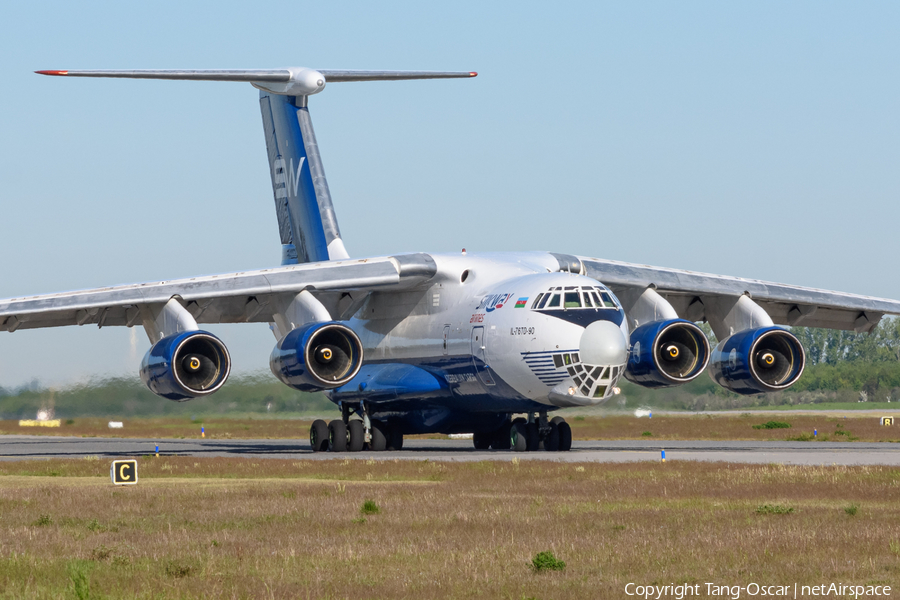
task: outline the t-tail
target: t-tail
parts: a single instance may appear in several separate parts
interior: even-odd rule
[[[454,78],[476,77],[476,72],[385,71],[316,70],[305,68],[287,68],[271,70],[218,70],[36,71],[40,74],[62,76],[248,82],[260,90],[260,106],[264,128],[278,224],[282,247],[282,265],[349,258],[341,236],[307,104],[309,96],[321,92],[327,83],[340,82]]]

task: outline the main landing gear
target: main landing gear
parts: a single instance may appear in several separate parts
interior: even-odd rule
[[[314,421],[310,428],[310,444],[313,452],[358,452],[366,449],[370,451],[401,450],[403,445],[403,434],[398,425],[391,425],[375,419],[370,419],[364,405],[360,403],[358,407],[342,405],[342,418],[327,423],[321,419]],[[350,419],[354,415],[358,415],[360,419]]]
[[[548,421],[546,413],[542,412],[537,414],[529,414],[527,419],[520,417],[515,419],[495,432],[474,434],[473,441],[475,449],[484,450],[490,448],[498,450],[513,450],[517,452],[534,451],[541,449],[553,452],[571,450],[572,439],[571,428],[564,418],[557,416]]]

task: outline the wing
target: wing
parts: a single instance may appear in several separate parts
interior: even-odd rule
[[[177,297],[198,323],[270,322],[282,298],[290,298],[304,290],[309,290],[319,297],[335,318],[350,317],[346,313],[359,307],[360,299],[372,291],[410,287],[429,279],[436,273],[436,266],[432,258],[424,253],[357,260],[328,261],[253,271],[150,283],[145,283],[29,297],[0,300],[0,330],[13,331],[24,329],[92,324],[100,326],[130,326],[141,323],[140,310],[141,306],[162,305]]]
[[[599,259],[578,257],[582,263],[585,274],[602,282],[618,294],[632,290],[652,287],[672,305],[679,317],[694,321],[707,321],[706,308],[714,299],[747,295],[767,312],[775,324],[861,331],[871,331],[884,315],[900,315],[900,302],[892,300],[762,281]]]

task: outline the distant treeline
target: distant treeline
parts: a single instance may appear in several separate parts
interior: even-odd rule
[[[611,404],[658,406],[690,410],[712,410],[748,407],[867,401],[900,402],[900,319],[884,319],[871,334],[796,327],[791,330],[802,342],[807,353],[807,367],[799,382],[786,392],[748,396],[740,396],[722,389],[704,375],[684,386],[659,390],[650,390],[624,382],[621,397],[612,399]],[[180,403],[157,397],[144,387],[138,377],[109,379],[60,389],[46,389],[37,382],[14,390],[0,388],[0,419],[34,418],[38,410],[51,408],[57,417],[96,416],[124,417],[226,414],[336,414],[336,407],[322,394],[307,394],[290,389],[266,373],[252,376],[234,377],[218,392],[208,397]],[[706,325],[712,344],[717,343]]]
[[[709,377],[701,376],[692,382],[680,387],[654,391],[626,383],[622,387],[627,405],[642,404],[692,410],[716,410],[734,408],[844,402],[900,402],[900,319],[885,318],[870,334],[802,327],[790,328],[806,349],[807,366],[799,381],[787,391],[778,393],[742,396],[730,392],[713,383]],[[703,325],[713,347],[717,342],[708,325]]]
[[[0,389],[0,419],[34,418],[38,410],[52,409],[56,417],[65,419],[86,416],[118,417],[229,414],[263,414],[276,415],[337,413],[336,406],[322,394],[301,393],[285,386],[269,374],[249,376],[232,377],[224,387],[213,395],[184,402],[175,402],[156,396],[147,389],[136,375],[132,378],[113,378],[60,389],[46,389],[36,382],[15,390]]]

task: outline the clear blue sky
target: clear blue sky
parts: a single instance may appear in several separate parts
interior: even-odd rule
[[[379,255],[407,251],[550,250],[771,280],[900,299],[896,235],[900,208],[900,5],[889,2],[496,3],[178,2],[35,2],[5,5],[0,34],[3,109],[0,120],[0,196],[2,203],[0,298],[271,266],[281,260],[256,89],[244,84],[60,79],[31,74],[39,69],[316,67],[320,68],[478,70],[476,80],[331,85],[309,102],[345,243],[352,256]],[[142,330],[73,328],[0,334],[0,386],[15,386],[36,378],[53,385],[111,375],[137,376],[137,364],[149,345]],[[210,327],[230,345],[237,373],[265,369],[274,338],[264,325]]]

